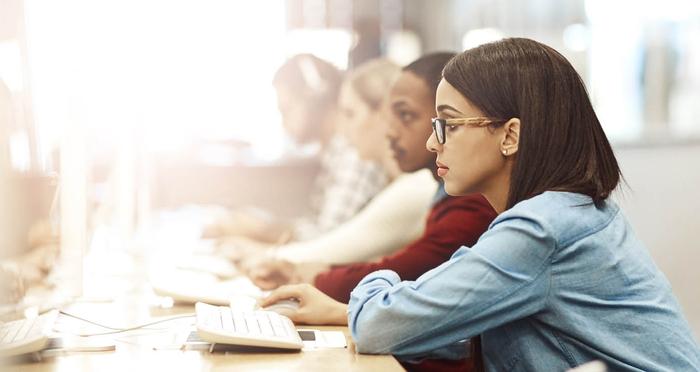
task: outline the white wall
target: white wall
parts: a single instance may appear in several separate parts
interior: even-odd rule
[[[670,281],[694,333],[696,340],[700,340],[700,173],[700,144],[693,145],[658,147],[626,147],[616,148],[616,154],[624,175],[631,190],[622,194],[618,193],[616,197],[634,228],[662,271]]]

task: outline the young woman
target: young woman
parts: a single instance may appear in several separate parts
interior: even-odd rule
[[[667,280],[654,263],[615,202],[609,197],[621,178],[614,154],[595,114],[580,77],[566,59],[551,48],[531,40],[514,38],[483,45],[459,54],[445,68],[437,94],[436,105],[439,118],[434,120],[435,135],[429,137],[426,147],[437,154],[438,174],[444,178],[446,192],[453,194],[483,193],[500,214],[474,246],[460,248],[451,260],[413,281],[402,281],[394,271],[380,271],[366,276],[354,290],[348,308],[333,302],[307,286],[288,286],[273,293],[263,305],[287,297],[299,297],[302,305],[296,320],[314,323],[340,321],[344,310],[358,351],[365,353],[389,353],[404,361],[435,357],[460,357],[471,350],[476,359],[475,368],[491,371],[563,371],[591,360],[603,360],[611,371],[695,371],[700,369],[700,351]]]
[[[278,107],[282,117],[282,124],[289,137],[299,144],[321,143],[320,166],[309,193],[311,210],[307,215],[289,220],[280,219],[256,209],[240,209],[225,218],[205,227],[203,237],[216,238],[231,236],[241,236],[267,243],[279,244],[293,240],[301,241],[313,238],[336,227],[352,218],[380,191],[386,186],[387,180],[380,163],[360,160],[355,148],[350,145],[339,127],[337,101],[342,80],[342,73],[328,62],[309,54],[299,54],[288,59],[276,72],[273,81],[277,96]]]

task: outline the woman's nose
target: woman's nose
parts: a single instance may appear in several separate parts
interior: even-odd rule
[[[431,132],[431,133],[426,142],[426,148],[428,151],[437,153],[440,148],[441,150],[441,145],[437,142],[436,136],[434,132]]]

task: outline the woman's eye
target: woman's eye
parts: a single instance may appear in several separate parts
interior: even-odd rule
[[[454,131],[458,126],[454,125],[447,125],[448,130],[450,131]]]

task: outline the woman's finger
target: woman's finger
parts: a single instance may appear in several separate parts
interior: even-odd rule
[[[269,296],[263,299],[260,304],[261,307],[265,307],[270,305],[283,299],[296,298],[302,301],[303,296],[301,288],[303,286],[297,285],[283,285],[278,288],[272,292]]]

